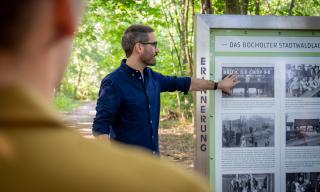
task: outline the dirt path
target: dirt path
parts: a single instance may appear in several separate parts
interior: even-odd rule
[[[64,119],[68,127],[70,127],[76,130],[80,133],[86,138],[93,139],[92,131],[91,130],[93,119],[95,116],[95,110],[96,102],[88,102],[84,103],[79,107],[73,111],[69,113],[63,115],[63,119]]]
[[[193,132],[193,127],[191,123],[182,123],[178,121],[167,120],[160,122],[160,127],[159,131],[161,158],[177,163],[184,167],[188,169],[193,169],[193,153],[194,149]],[[95,110],[96,102],[86,102],[79,107],[75,110],[69,113],[63,114],[62,115],[68,127],[70,127],[76,130],[80,133],[86,138],[90,139],[94,139],[91,130],[93,119],[95,116]]]

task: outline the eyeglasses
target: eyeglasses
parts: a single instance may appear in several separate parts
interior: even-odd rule
[[[153,42],[140,42],[138,43],[145,44],[149,44],[153,46],[155,48],[157,48],[157,41]]]

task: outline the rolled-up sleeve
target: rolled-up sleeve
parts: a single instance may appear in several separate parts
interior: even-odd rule
[[[169,76],[165,76],[159,73],[157,73],[159,79],[160,87],[160,91],[163,92],[167,92],[180,91],[184,93],[185,94],[187,94],[189,90],[191,82],[191,78],[189,77],[183,77]]]
[[[115,120],[115,115],[117,112],[119,108],[120,104],[120,100],[121,100],[119,91],[114,85],[111,79],[104,79],[101,84],[100,90],[99,93],[99,97],[97,101],[96,112],[96,116],[94,119],[93,124],[92,131],[95,136],[103,134],[109,134]]]

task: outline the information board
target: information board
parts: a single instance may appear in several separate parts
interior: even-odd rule
[[[241,82],[235,86],[231,95],[224,94],[220,91],[201,92],[197,94],[196,113],[197,146],[195,166],[197,170],[208,177],[213,191],[232,192],[276,192],[320,191],[320,28],[319,17],[273,17],[251,16],[208,16],[200,15],[197,19],[197,33],[196,37],[197,45],[197,78],[220,80],[228,74],[236,74]],[[199,27],[203,29],[207,25],[206,36],[202,35],[204,30],[198,31]],[[205,43],[202,38],[207,38]]]

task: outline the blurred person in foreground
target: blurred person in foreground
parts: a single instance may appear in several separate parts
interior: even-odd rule
[[[78,134],[67,128],[54,116],[50,106],[53,96],[53,91],[63,75],[72,44],[72,40],[79,20],[83,2],[77,0],[3,0],[0,6],[0,139],[0,191],[96,191],[128,191],[139,192],[143,191],[162,192],[192,192],[208,191],[207,185],[198,178],[142,152],[137,149],[129,149],[118,145],[110,146],[101,143],[95,140],[87,140]]]

